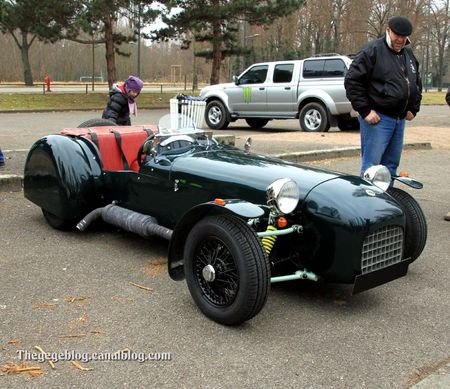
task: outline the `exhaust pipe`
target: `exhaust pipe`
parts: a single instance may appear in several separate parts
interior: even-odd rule
[[[83,231],[96,219],[101,216],[103,220],[107,223],[123,229],[130,232],[135,233],[145,238],[155,235],[165,239],[170,240],[173,232],[173,230],[160,226],[154,217],[143,214],[111,204],[101,208],[97,208],[84,217],[76,226],[79,231]]]

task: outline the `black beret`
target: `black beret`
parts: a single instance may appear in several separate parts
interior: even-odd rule
[[[401,16],[395,16],[389,20],[388,25],[392,31],[398,35],[404,36],[408,36],[411,35],[413,29],[412,25],[409,20],[405,17]]]

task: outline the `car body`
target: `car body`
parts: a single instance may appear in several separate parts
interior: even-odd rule
[[[290,162],[217,143],[209,134],[183,125],[181,129],[171,125],[123,127],[102,123],[100,127],[86,125],[79,129],[66,129],[60,134],[47,136],[37,141],[31,148],[25,166],[24,195],[41,208],[49,224],[57,228],[76,227],[84,231],[95,218],[102,217],[106,222],[145,236],[157,235],[169,239],[168,272],[174,280],[186,279],[192,296],[205,315],[218,322],[230,325],[239,324],[256,315],[264,306],[271,282],[299,279],[323,282],[335,282],[353,285],[353,292],[357,293],[405,275],[410,263],[420,255],[426,242],[426,223],[420,207],[410,195],[400,190],[385,190],[376,185],[378,170],[367,179]]]
[[[207,103],[207,108],[205,114],[205,120],[208,126],[213,129],[221,129],[226,128],[229,122],[244,118],[250,126],[256,128],[263,127],[269,120],[299,118],[301,129],[305,131],[328,131],[331,125],[337,125],[343,130],[358,128],[358,121],[350,115],[352,108],[350,103],[346,96],[344,85],[344,77],[352,60],[347,56],[333,54],[316,56],[301,60],[296,60],[258,63],[250,66],[239,76],[233,78],[233,82],[208,86],[201,90],[200,95]]]

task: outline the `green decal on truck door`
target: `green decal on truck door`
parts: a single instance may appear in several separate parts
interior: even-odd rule
[[[250,103],[251,101],[252,88],[246,87],[242,89],[244,90],[243,91],[244,95],[243,97],[244,103]]]

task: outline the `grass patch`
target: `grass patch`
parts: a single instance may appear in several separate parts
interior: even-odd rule
[[[48,93],[44,94],[24,93],[0,93],[0,110],[8,111],[23,110],[58,110],[62,109],[66,110],[75,109],[96,110],[103,109],[106,105],[108,98],[108,93],[90,93],[86,94],[80,93]],[[169,100],[174,97],[175,93],[142,93],[137,100],[138,108],[158,108],[165,107],[169,108]]]
[[[109,95],[105,92],[92,92],[87,94],[81,93],[60,93],[54,92],[45,94],[31,93],[0,93],[0,110],[6,111],[29,110],[81,110],[102,110],[105,106]],[[175,96],[175,93],[142,93],[137,100],[138,107],[147,109],[156,108],[169,108],[169,100]],[[428,92],[423,94],[422,104],[427,105],[445,105],[445,92]]]

